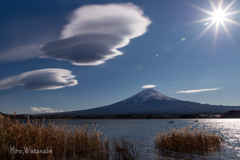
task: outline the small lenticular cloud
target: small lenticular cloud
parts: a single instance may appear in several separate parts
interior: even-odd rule
[[[43,112],[52,113],[59,112],[63,112],[63,110],[58,111],[54,109],[50,108],[36,107],[32,107],[30,108],[32,112]]]
[[[199,92],[210,91],[217,90],[220,88],[213,88],[211,89],[203,89],[193,90],[179,91],[175,93],[195,93]]]
[[[157,86],[155,85],[144,85],[146,86],[142,86],[142,88],[153,88]]]
[[[17,86],[23,86],[23,89],[28,90],[45,90],[58,89],[70,86],[74,86],[77,85],[77,80],[76,80],[74,75],[72,75],[70,70],[55,68],[50,68],[48,69],[44,69],[31,71],[27,72],[0,80],[0,90],[9,89],[13,88]]]

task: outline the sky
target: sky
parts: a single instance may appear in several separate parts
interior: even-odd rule
[[[112,0],[72,0],[68,1],[60,0],[43,0],[39,1],[25,0],[0,1],[0,111],[4,113],[33,113],[71,111],[87,109],[108,105],[125,99],[145,89],[151,87],[168,96],[178,99],[208,104],[236,106],[240,106],[240,76],[239,72],[240,62],[240,11],[240,1],[222,0],[170,0],[166,1],[152,0],[147,1],[141,0],[126,1]]]

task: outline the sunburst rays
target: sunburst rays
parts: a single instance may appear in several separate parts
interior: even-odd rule
[[[217,36],[220,29],[223,29],[231,43],[235,43],[233,41],[232,35],[228,28],[226,24],[233,24],[239,26],[240,26],[240,23],[234,20],[229,18],[229,16],[239,13],[240,13],[240,10],[234,11],[229,12],[230,9],[236,1],[236,0],[231,1],[230,3],[224,6],[224,0],[215,1],[209,0],[209,2],[212,8],[212,11],[207,10],[198,6],[195,6],[197,9],[209,15],[210,17],[194,21],[194,23],[200,23],[205,22],[206,26],[206,28],[197,36],[196,41],[200,39],[207,31],[215,25],[214,38],[214,42],[216,42]]]

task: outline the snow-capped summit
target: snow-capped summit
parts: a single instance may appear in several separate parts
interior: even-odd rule
[[[177,99],[172,98],[165,95],[159,92],[152,88],[147,88],[133,96],[124,100],[123,102],[125,102],[134,101],[135,105],[136,103],[140,103],[148,100],[162,100],[173,101],[177,101]]]

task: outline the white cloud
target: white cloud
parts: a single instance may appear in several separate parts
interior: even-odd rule
[[[219,88],[214,88],[210,89],[203,89],[193,90],[179,91],[175,93],[194,93],[208,91],[219,90]]]
[[[76,76],[72,75],[71,76],[71,71],[63,69],[42,69],[40,70],[30,71],[1,80],[0,81],[0,90],[14,88],[12,87],[19,86],[23,86],[23,89],[30,90],[42,90],[57,89],[62,88],[68,86],[72,86],[77,85],[77,80],[73,79]]]
[[[61,39],[53,42],[48,43],[44,45],[40,46],[39,51],[43,53],[42,58],[50,58],[54,59],[70,61],[73,65],[98,65],[103,63],[107,60],[123,54],[123,53],[116,49],[126,46],[130,41],[130,39],[143,35],[147,31],[147,27],[151,22],[148,18],[143,15],[143,11],[137,6],[131,3],[120,3],[118,4],[96,5],[89,5],[81,7],[72,12],[69,22],[63,29],[61,33]]]
[[[144,85],[146,86],[142,86],[142,88],[153,88],[157,86],[155,85]]]
[[[32,112],[46,112],[50,113],[61,112],[65,112],[62,110],[58,111],[54,109],[50,108],[36,107],[32,107],[30,108]]]
[[[38,47],[38,45],[36,44],[31,44],[29,45],[19,46],[11,49],[0,52],[0,63],[3,63],[15,61],[19,61],[32,58],[37,57],[41,54],[36,51],[36,50]]]

